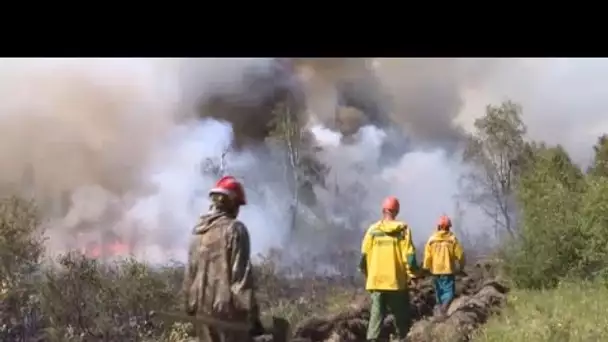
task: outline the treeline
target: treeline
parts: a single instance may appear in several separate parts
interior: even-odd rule
[[[495,224],[497,233],[501,236],[500,255],[504,271],[519,288],[550,288],[567,279],[608,279],[608,138],[602,135],[593,147],[594,157],[589,168],[584,169],[574,163],[562,145],[553,146],[531,140],[522,117],[522,108],[513,102],[506,102],[498,106],[488,106],[485,116],[475,122],[476,131],[470,136],[464,161],[473,166],[473,171],[465,177],[465,193],[470,201],[480,206]]]

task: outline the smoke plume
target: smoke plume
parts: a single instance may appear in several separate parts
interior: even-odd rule
[[[224,153],[226,170],[245,181],[249,203],[242,211],[242,219],[250,228],[254,253],[281,244],[289,234],[289,190],[282,178],[284,169],[274,150],[265,146],[272,109],[279,101],[288,101],[301,109],[301,121],[307,124],[323,149],[318,156],[331,170],[325,187],[315,187],[318,202],[300,215],[319,217],[319,221],[347,227],[355,249],[362,230],[378,216],[381,198],[395,194],[402,200],[402,218],[411,224],[418,244],[426,238],[439,214],[455,215],[454,199],[461,170],[458,149],[462,137],[487,104],[509,99],[522,103],[532,137],[566,145],[580,163],[587,162],[596,135],[607,128],[605,85],[600,73],[608,67],[603,60],[429,59],[236,59],[226,60],[90,59],[6,60],[0,67],[0,130],[1,190],[34,197],[44,213],[50,251],[58,252],[110,233],[132,244],[138,256],[152,261],[184,257],[186,241],[197,216],[207,208],[207,192],[217,177],[204,171],[208,158],[217,166]],[[471,232],[482,232],[484,227],[470,211],[464,226]],[[323,250],[325,240],[312,245]]]

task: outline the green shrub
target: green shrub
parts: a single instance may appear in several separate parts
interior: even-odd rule
[[[580,208],[584,193],[584,179],[579,169],[571,163],[566,153],[560,147],[550,149],[542,148],[538,150],[531,168],[522,177],[518,191],[521,212],[519,233],[514,240],[506,244],[502,254],[505,269],[517,286],[528,288],[552,287],[573,268],[577,265],[580,259],[579,253],[584,244],[585,235],[580,224]]]
[[[578,264],[574,265],[569,276],[585,279],[593,279],[599,277],[605,281],[608,279],[608,178],[602,177],[587,176],[587,181],[588,185],[587,190],[582,199],[580,208],[579,221],[582,233],[580,248],[577,252],[577,258]]]
[[[536,152],[532,166],[523,176],[518,190],[521,219],[518,237],[506,244],[501,253],[504,260],[504,269],[517,286],[521,288],[549,288],[555,286],[563,278],[584,279],[593,279],[600,277],[608,280],[608,219],[608,178],[591,175],[583,175],[582,171],[572,163],[564,150],[559,146],[555,148],[540,147]]]
[[[33,338],[38,335],[41,324],[41,313],[39,309],[36,288],[40,280],[39,273],[44,241],[39,226],[40,221],[36,208],[32,202],[15,197],[0,199],[0,332],[0,340],[13,340]]]
[[[153,321],[151,314],[156,311],[179,311],[179,302],[178,298],[181,282],[175,282],[176,277],[171,277],[172,270],[153,270],[148,266],[133,260],[127,260],[104,264],[77,254],[69,254],[59,258],[60,267],[46,270],[44,282],[40,286],[41,307],[50,326],[47,331],[52,340],[63,341],[67,339],[75,341],[101,340],[133,340],[160,335],[164,330],[164,325]]]

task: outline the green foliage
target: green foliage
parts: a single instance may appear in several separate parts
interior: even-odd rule
[[[578,278],[590,278],[601,277],[604,281],[608,281],[608,178],[602,177],[589,176],[587,179],[587,190],[580,206],[579,221],[580,226],[583,236],[581,237],[583,246],[578,252],[578,263],[571,273]]]
[[[40,222],[36,208],[32,203],[16,197],[12,197],[0,200],[0,272],[3,285],[11,287],[21,280],[23,272],[30,273],[36,269],[43,252],[43,243],[42,232],[38,230]]]
[[[598,138],[598,141],[594,147],[594,159],[591,166],[587,172],[592,175],[605,177],[608,176],[608,135],[604,134]]]
[[[502,255],[506,261],[505,269],[517,286],[523,288],[542,288],[553,287],[564,278],[583,279],[592,279],[599,278],[608,280],[608,218],[608,178],[602,176],[598,168],[586,175],[573,163],[562,146],[550,147],[541,144],[533,148],[534,154],[530,167],[522,175],[518,192],[519,205],[521,209],[521,224],[519,234],[516,239],[507,243]]]
[[[468,201],[478,206],[495,224],[497,229],[505,231],[514,237],[515,227],[512,217],[515,210],[514,193],[519,175],[525,163],[526,152],[528,147],[524,140],[526,132],[526,127],[521,118],[521,107],[513,102],[507,101],[498,106],[488,106],[484,117],[475,120],[475,132],[468,137],[466,149],[462,160],[473,167],[472,171],[462,178],[463,191]]]
[[[566,153],[561,147],[549,148],[543,146],[536,149],[536,154],[529,170],[522,175],[518,194],[521,211],[521,223],[518,236],[512,242],[508,243],[504,255],[506,269],[517,285],[524,287],[539,287],[555,285],[560,278],[566,276],[579,260],[578,254],[585,243],[585,236],[579,228],[579,219],[578,212],[584,195],[583,188],[584,181],[581,171],[571,162]]]
[[[39,270],[43,249],[43,242],[42,233],[39,229],[40,222],[36,208],[33,203],[17,197],[0,198],[0,340],[12,340],[17,336],[34,337],[39,326],[37,319],[40,315],[37,299],[34,295],[39,278]]]

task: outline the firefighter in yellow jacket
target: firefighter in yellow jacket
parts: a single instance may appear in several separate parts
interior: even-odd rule
[[[376,341],[380,336],[380,332],[383,320],[389,309],[393,314],[396,331],[399,338],[405,338],[410,327],[411,321],[408,287],[408,268],[415,273],[418,269],[415,251],[410,230],[407,224],[395,219],[399,211],[400,206],[397,198],[391,196],[385,199],[382,206],[383,218],[370,226],[365,235],[362,244],[362,256],[360,264],[360,269],[366,277],[366,290],[370,292],[372,303],[370,311],[370,318],[367,333],[367,341]]]
[[[441,317],[447,315],[448,308],[455,295],[455,274],[463,270],[464,266],[464,255],[463,248],[454,234],[450,231],[451,225],[451,220],[446,215],[441,216],[437,225],[437,230],[430,238],[426,244],[424,254],[423,269],[432,274],[437,303]]]

